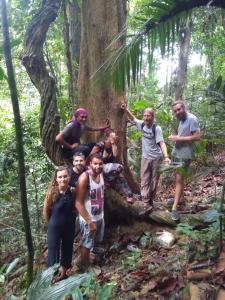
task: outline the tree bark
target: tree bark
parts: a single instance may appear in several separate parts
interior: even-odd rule
[[[67,63],[68,75],[69,73],[68,85],[69,97],[71,101],[71,105],[72,111],[76,105],[77,107],[79,102],[78,100],[77,86],[78,70],[80,48],[81,29],[80,14],[80,9],[76,0],[67,2],[65,0],[63,1],[64,21],[64,38],[65,48]]]
[[[56,86],[55,80],[50,75],[47,69],[43,54],[43,45],[45,41],[47,32],[52,22],[54,22],[61,4],[61,0],[46,0],[42,5],[31,21],[27,28],[24,41],[24,51],[22,55],[22,62],[26,69],[29,76],[30,76],[31,80],[40,93],[41,99],[40,127],[40,131],[42,140],[42,144],[47,154],[53,162],[58,163],[62,160],[61,153],[59,145],[55,141],[55,137],[59,130],[59,116],[57,111]]]
[[[190,44],[191,34],[192,22],[189,18],[187,22],[186,22],[185,26],[180,29],[180,47],[179,58],[179,62],[177,70],[176,90],[175,93],[175,100],[181,100],[182,98],[187,79],[187,71],[188,61],[190,50]]]
[[[116,0],[82,0],[81,16],[81,22],[82,26],[81,37],[80,64],[78,80],[78,88],[82,105],[88,109],[90,124],[97,127],[101,126],[105,123],[106,119],[110,120],[111,126],[119,136],[118,145],[120,156],[120,162],[125,166],[126,176],[130,185],[134,191],[138,192],[139,188],[137,184],[133,179],[132,175],[127,167],[126,148],[126,121],[120,108],[120,103],[124,98],[124,91],[119,95],[116,94],[111,84],[102,78],[98,81],[91,78],[104,63],[114,49],[109,46],[113,38],[122,30],[125,25],[126,17],[126,1]],[[99,140],[99,134],[87,135],[87,140]],[[117,44],[113,44],[115,48],[120,47],[124,40],[118,40]]]
[[[27,247],[28,251],[27,272],[27,281],[29,287],[33,279],[33,257],[34,255],[32,238],[30,224],[29,214],[27,202],[27,194],[26,187],[25,168],[24,156],[23,141],[23,134],[21,121],[20,114],[19,103],[17,93],[16,83],[14,73],[12,61],[10,43],[8,22],[6,4],[5,0],[0,1],[1,6],[2,20],[3,40],[3,45],[6,64],[7,69],[8,81],[13,109],[14,114],[14,118],[16,133],[16,144],[18,159],[18,172],[20,188],[20,196],[21,208],[24,226]]]

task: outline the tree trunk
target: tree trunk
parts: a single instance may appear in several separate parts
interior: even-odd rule
[[[72,103],[71,107],[73,112],[74,106],[78,106],[77,87],[78,70],[80,50],[81,27],[80,16],[80,9],[78,5],[77,1],[72,1],[66,2],[65,0],[63,1],[64,21],[64,39],[66,55],[68,72],[69,75],[68,84],[69,97]]]
[[[175,94],[175,100],[181,100],[182,98],[187,79],[187,69],[188,61],[190,50],[190,42],[191,34],[192,22],[189,18],[187,22],[186,22],[185,26],[180,29],[180,46],[179,59],[179,63],[177,71],[176,89]]]
[[[60,148],[55,141],[55,137],[59,130],[59,116],[57,112],[56,85],[54,78],[51,77],[47,69],[43,54],[43,45],[45,41],[47,32],[51,24],[56,18],[61,4],[61,0],[46,0],[42,5],[31,21],[27,28],[24,41],[24,51],[22,55],[22,62],[26,69],[29,76],[30,76],[31,80],[40,93],[41,99],[40,128],[41,137],[43,146],[47,154],[53,162],[58,163],[62,160]]]
[[[125,166],[126,176],[130,185],[134,191],[138,192],[139,188],[137,184],[134,180],[127,166],[126,135],[126,121],[120,108],[120,103],[124,98],[124,93],[117,95],[109,82],[101,77],[100,80],[92,79],[91,78],[108,58],[113,50],[109,45],[114,37],[122,30],[125,25],[126,17],[126,0],[82,0],[81,17],[81,22],[82,26],[81,37],[80,64],[78,80],[78,88],[82,105],[88,109],[89,113],[89,120],[91,125],[96,127],[101,126],[105,123],[106,119],[110,120],[111,126],[119,136],[118,145],[120,156],[120,161]],[[95,136],[87,135],[87,140],[98,140],[100,136],[95,134]],[[125,41],[120,39],[114,47],[120,46]]]
[[[0,0],[2,17],[3,42],[4,52],[7,70],[9,88],[10,90],[12,104],[13,108],[15,125],[16,133],[16,143],[18,159],[18,172],[20,188],[20,197],[22,214],[27,247],[28,251],[27,277],[27,282],[29,286],[33,279],[33,255],[34,257],[33,249],[33,245],[30,224],[29,214],[27,202],[26,182],[25,175],[24,148],[23,150],[23,138],[21,120],[20,116],[19,103],[17,95],[17,91],[12,61],[10,45],[9,30],[7,15],[6,3],[5,0]]]

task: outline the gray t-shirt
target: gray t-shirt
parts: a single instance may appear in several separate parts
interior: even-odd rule
[[[144,158],[151,159],[158,159],[162,157],[162,152],[160,146],[157,144],[162,141],[163,141],[163,136],[161,127],[157,124],[155,130],[155,136],[152,130],[152,126],[150,127],[145,126],[147,125],[142,126],[143,122],[142,120],[135,119],[136,126],[138,130],[142,132],[142,155]]]
[[[199,122],[196,116],[190,113],[187,113],[187,115],[185,119],[180,121],[179,123],[178,130],[178,136],[189,136],[200,129],[199,124]],[[196,142],[190,141],[188,142],[176,142],[176,143],[172,151],[172,156],[181,159],[191,159],[193,156],[193,147],[195,143]]]
[[[84,132],[86,128],[87,127],[79,124],[75,124],[72,122],[68,123],[62,132],[65,140],[67,143],[72,144],[76,143],[80,144],[80,138],[83,132]]]

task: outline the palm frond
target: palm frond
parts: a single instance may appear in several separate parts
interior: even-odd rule
[[[89,280],[93,275],[89,273],[78,274],[71,276],[67,279],[61,281],[53,285],[51,285],[51,280],[54,272],[57,268],[59,266],[54,266],[49,268],[39,273],[34,281],[29,288],[28,291],[26,299],[29,300],[39,300],[43,299],[48,300],[56,299],[54,300],[61,299],[65,296],[69,294],[75,287],[79,287],[79,285],[83,284]]]
[[[136,34],[127,36],[128,28],[124,27],[122,31],[113,39],[108,48],[110,49],[114,49],[110,58],[91,76],[94,77],[101,69],[101,72],[110,74],[109,77],[117,91],[123,89],[126,81],[129,87],[132,81],[135,84],[139,79],[142,73],[142,68],[143,54],[144,50],[148,49],[149,67],[151,64],[154,50],[158,45],[163,56],[171,50],[173,54],[173,47],[176,40],[176,36],[179,32],[181,26],[186,23],[187,20],[191,15],[193,7],[208,6],[208,0],[165,0],[161,1],[155,0],[149,0],[149,2],[144,4],[142,7],[139,7],[138,13],[134,19],[133,25],[136,29]],[[212,5],[225,8],[225,4],[223,1],[215,0]],[[127,43],[119,47],[118,44],[121,44],[126,37]]]

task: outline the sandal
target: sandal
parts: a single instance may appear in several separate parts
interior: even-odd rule
[[[63,273],[60,269],[60,268],[58,269],[54,272],[53,277],[51,281],[51,284],[54,284],[60,281],[68,278],[68,276],[65,272],[65,270],[63,270]]]

